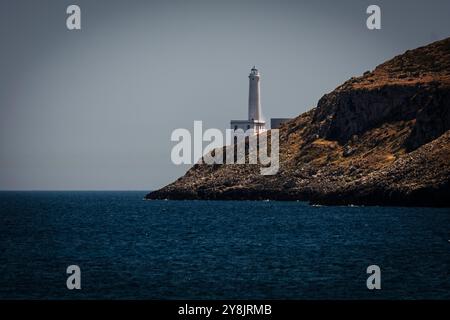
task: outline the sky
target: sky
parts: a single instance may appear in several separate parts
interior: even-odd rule
[[[193,120],[202,120],[204,128],[227,129],[231,119],[245,119],[247,115],[248,89],[248,74],[253,64],[261,71],[261,104],[264,117],[294,117],[314,107],[320,98],[351,77],[356,76],[405,51],[450,36],[450,1],[417,1],[409,0],[385,1],[345,0],[341,1],[189,0],[120,0],[1,0],[0,21],[0,190],[153,190],[173,181],[183,174],[190,166],[173,164],[169,155],[175,143],[170,140],[171,132],[178,128],[193,130]],[[69,31],[66,27],[66,9],[72,3],[81,7],[81,30]],[[381,7],[381,30],[368,30],[366,26],[366,9],[372,3]]]

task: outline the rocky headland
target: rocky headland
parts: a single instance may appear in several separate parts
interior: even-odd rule
[[[450,37],[423,47],[408,51],[366,72],[362,76],[352,78],[321,98],[316,107],[283,125],[280,129],[280,168],[277,174],[272,176],[261,176],[258,165],[216,165],[196,164],[182,177],[168,185],[147,195],[146,199],[165,199],[288,200],[308,201],[314,204],[337,205],[350,205],[450,206]]]

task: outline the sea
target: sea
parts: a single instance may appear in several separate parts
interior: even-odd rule
[[[0,192],[0,299],[273,299],[450,299],[450,208],[369,207],[347,206],[312,206],[303,202],[251,201],[144,201],[145,192]],[[66,283],[68,277],[67,268],[72,265],[79,266],[81,289],[68,290]],[[371,275],[366,269],[374,264],[380,268],[380,289],[368,290],[367,280]]]

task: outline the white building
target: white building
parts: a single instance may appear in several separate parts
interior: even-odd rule
[[[258,70],[253,66],[249,75],[249,89],[248,112],[248,120],[231,120],[231,129],[235,131],[241,129],[245,132],[251,134],[257,134],[266,131],[266,124],[263,118],[261,109],[260,98],[260,74]],[[277,129],[283,124],[292,119],[293,118],[271,118],[271,129]]]
[[[248,120],[231,120],[231,129],[235,130],[241,129],[246,132],[249,130],[255,134],[261,133],[266,130],[264,118],[263,120],[262,116],[260,100],[260,74],[258,70],[253,66],[249,75],[249,89],[248,112]]]

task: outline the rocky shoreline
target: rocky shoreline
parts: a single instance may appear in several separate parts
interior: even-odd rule
[[[450,207],[450,37],[423,47],[411,50],[384,63],[360,77],[350,79],[330,93],[323,96],[316,107],[281,126],[280,131],[280,170],[275,176],[261,176],[257,165],[214,165],[196,164],[182,177],[170,184],[147,195],[145,199],[169,199],[178,200],[197,199],[220,200],[297,200],[326,205],[350,205],[429,206]]]

